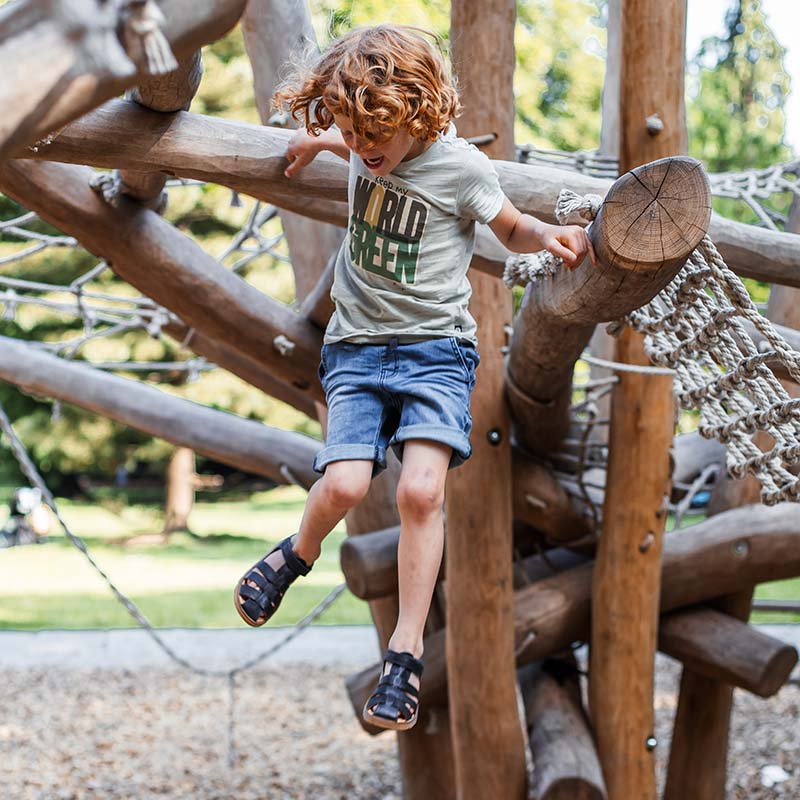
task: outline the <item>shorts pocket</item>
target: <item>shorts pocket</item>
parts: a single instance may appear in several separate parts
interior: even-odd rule
[[[466,380],[470,383],[474,382],[475,376],[475,370],[480,361],[480,357],[474,345],[467,343],[463,343],[451,336],[450,340],[455,356],[465,374]]]

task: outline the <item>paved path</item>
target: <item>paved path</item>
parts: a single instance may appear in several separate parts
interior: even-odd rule
[[[168,666],[172,662],[145,631],[136,629],[82,631],[0,632],[0,667],[20,668],[50,666],[75,669],[110,668],[115,669]],[[291,632],[292,628],[273,627],[257,629],[159,629],[159,634],[174,651],[195,666],[216,669],[231,667],[240,663],[275,644]],[[266,661],[271,664],[305,663],[365,665],[379,658],[377,637],[372,626],[353,625],[349,626],[311,626]]]
[[[0,667],[20,668],[50,666],[75,669],[110,668],[116,669],[166,666],[172,663],[143,630],[122,630],[84,631],[0,632]],[[158,632],[176,652],[195,666],[219,669],[233,666],[275,644],[290,632],[292,628],[266,628],[246,629],[166,629]],[[305,663],[326,664],[367,664],[379,657],[378,642],[372,626],[349,626],[312,626],[267,660],[273,664]],[[759,629],[792,644],[800,650],[800,624],[790,625],[759,625]]]

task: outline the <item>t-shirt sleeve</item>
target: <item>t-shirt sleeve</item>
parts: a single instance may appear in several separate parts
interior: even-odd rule
[[[458,191],[456,199],[456,209],[458,216],[474,220],[486,224],[492,221],[500,211],[504,200],[504,195],[500,187],[498,178],[490,159],[476,148],[472,147],[464,154]]]

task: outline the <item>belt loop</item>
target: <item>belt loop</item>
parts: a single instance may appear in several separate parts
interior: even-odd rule
[[[398,337],[395,336],[390,338],[389,343],[390,349],[395,349],[398,347],[398,343],[399,343]]]

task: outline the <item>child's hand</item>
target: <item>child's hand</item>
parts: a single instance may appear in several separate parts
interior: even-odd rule
[[[311,162],[323,148],[322,136],[313,136],[307,132],[305,128],[300,128],[295,131],[289,142],[287,150],[287,158],[289,164],[284,173],[287,178],[291,178],[296,173]]]
[[[547,225],[540,235],[545,248],[554,255],[562,259],[566,268],[572,270],[578,267],[589,254],[592,265],[596,267],[596,257],[591,242],[585,229],[576,225],[561,226],[555,225]]]

